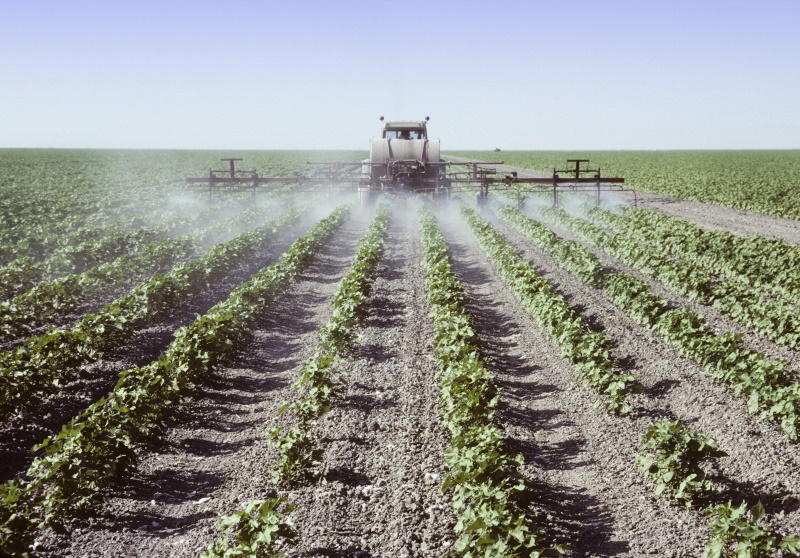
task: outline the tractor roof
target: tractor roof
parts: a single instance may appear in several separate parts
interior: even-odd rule
[[[384,129],[405,128],[411,128],[418,129],[426,127],[426,121],[385,121],[384,124]]]

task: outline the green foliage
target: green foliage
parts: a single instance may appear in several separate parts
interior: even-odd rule
[[[218,282],[233,270],[259,252],[275,235],[278,230],[286,229],[300,217],[301,211],[294,209],[223,244],[217,244],[202,257],[191,262],[178,264],[169,273],[156,275],[137,285],[127,294],[104,306],[100,311],[87,315],[69,330],[51,330],[41,336],[28,339],[24,345],[0,355],[0,417],[14,413],[36,401],[37,397],[58,390],[60,384],[76,367],[100,360],[108,351],[121,345],[136,331],[157,323],[171,313],[175,307]],[[245,214],[245,219],[251,219],[253,215]]]
[[[107,397],[96,402],[65,426],[57,436],[46,440],[38,447],[45,450],[45,456],[35,458],[28,472],[30,481],[18,486],[22,493],[6,510],[0,533],[14,533],[0,540],[0,550],[30,530],[46,526],[56,529],[77,511],[100,500],[103,489],[122,475],[135,459],[134,449],[136,442],[157,433],[160,426],[183,397],[210,374],[220,359],[247,339],[253,322],[273,300],[287,289],[294,278],[307,267],[315,254],[340,226],[348,212],[346,207],[340,207],[316,225],[303,237],[294,242],[277,263],[271,264],[234,289],[227,299],[217,304],[191,324],[177,331],[174,340],[158,360],[146,366],[122,372],[114,389]],[[6,491],[12,491],[12,485],[6,484]]]
[[[296,389],[302,389],[305,396],[291,403],[284,403],[278,414],[283,414],[288,411],[294,416],[295,424],[286,430],[276,427],[269,431],[272,447],[279,452],[278,464],[272,471],[273,482],[293,484],[306,478],[314,462],[321,460],[322,450],[317,447],[316,441],[310,434],[310,430],[317,420],[329,412],[331,408],[331,401],[338,385],[334,376],[334,366],[343,360],[330,351],[321,356],[317,354],[307,360],[302,369],[302,374],[292,386]]]
[[[749,511],[745,502],[736,508],[729,502],[706,510],[706,514],[714,518],[709,527],[712,537],[705,549],[704,558],[756,558],[772,556],[778,550],[784,556],[797,556],[800,551],[800,537],[776,534],[769,525],[758,525],[766,513],[760,501]]]
[[[622,214],[599,210],[590,211],[589,217],[594,221],[619,233],[631,236],[641,243],[656,246],[674,256],[746,286],[752,285],[797,303],[800,299],[800,248],[781,240],[759,236],[742,236],[723,230],[704,229],[695,223],[670,217],[655,211],[639,208],[626,208]]]
[[[580,244],[574,241],[565,241],[561,239],[553,232],[541,224],[526,216],[510,206],[505,206],[497,212],[535,244],[549,253],[560,266],[577,276],[588,285],[595,288],[601,286],[604,273],[603,266],[599,259]]]
[[[768,420],[779,423],[783,431],[794,440],[800,427],[800,386],[787,374],[785,361],[767,359],[764,355],[741,347],[740,342],[742,335],[729,332],[719,336],[710,330],[701,315],[686,307],[669,309],[667,303],[652,294],[648,284],[627,274],[619,273],[605,276],[604,289],[610,300],[624,310],[635,321],[652,329],[660,335],[682,355],[700,364],[717,380],[729,386],[734,393],[748,397],[748,410]],[[606,251],[632,265],[646,261],[652,267],[654,262],[669,259],[664,256],[651,256],[652,251],[641,247],[626,237],[633,237],[634,232],[624,235],[612,235],[585,220],[571,217],[565,211],[542,208],[536,214],[541,218],[573,232],[591,244],[600,246]],[[710,288],[709,300],[729,296],[735,289],[717,286]],[[770,304],[751,302],[752,307],[762,306],[762,310],[754,310],[750,313],[770,310]],[[608,215],[594,210],[593,215]],[[640,254],[629,259],[628,253]],[[737,304],[746,300],[739,296]],[[677,274],[677,281],[686,276]]]
[[[82,304],[92,299],[109,295],[193,256],[197,252],[201,252],[209,237],[218,237],[233,224],[256,226],[257,222],[253,216],[263,219],[265,211],[258,206],[207,228],[201,232],[139,246],[135,254],[125,254],[110,262],[104,263],[79,274],[73,274],[48,282],[42,282],[12,300],[0,303],[0,339],[13,339],[24,335],[33,329],[51,322],[56,318],[76,309]],[[160,226],[164,235],[176,230],[195,227],[207,219],[231,209],[226,203],[219,207],[211,207],[194,213],[187,217],[176,218]]]
[[[59,249],[101,239],[110,233],[128,232],[170,219],[177,214],[195,210],[205,204],[205,193],[176,195],[176,191],[186,187],[184,177],[207,173],[208,168],[220,168],[220,158],[230,156],[224,151],[132,150],[0,149],[0,266],[24,256],[41,262]],[[253,165],[264,176],[291,176],[306,169],[308,160],[360,160],[365,156],[363,152],[348,152],[252,151],[241,153],[249,166]],[[251,204],[249,192],[227,194],[226,199]]]
[[[451,154],[481,161],[503,161],[508,165],[550,174],[554,168],[562,168],[566,159],[590,159],[593,167],[601,167],[603,176],[621,176],[626,179],[625,185],[634,189],[664,194],[679,198],[717,204],[789,218],[800,219],[800,150],[731,150],[725,151],[552,151],[455,152]]]
[[[298,535],[284,520],[285,515],[294,509],[294,505],[287,503],[280,512],[277,508],[286,501],[282,497],[263,501],[251,501],[247,503],[244,510],[222,518],[217,521],[218,528],[229,535],[220,539],[212,545],[202,554],[202,558],[282,558],[287,555],[275,551],[273,547],[278,540],[294,543]]]
[[[497,268],[500,274],[523,305],[559,346],[562,356],[572,362],[576,372],[584,383],[601,394],[598,404],[602,403],[613,414],[626,414],[631,408],[625,400],[628,394],[638,392],[640,387],[632,383],[636,380],[631,374],[624,374],[614,369],[608,354],[608,341],[604,334],[590,332],[580,316],[571,309],[564,299],[529,263],[519,256],[513,246],[475,212],[463,205],[461,212],[481,245]],[[592,269],[587,276],[598,279],[600,271],[589,256],[581,256],[579,261],[588,262]],[[572,253],[579,253],[578,249],[571,249]]]
[[[10,481],[0,485],[0,555],[24,558],[30,558],[32,554],[30,550],[35,540],[34,526],[25,513],[31,496],[25,489],[24,485],[17,481]]]
[[[277,464],[272,470],[272,480],[276,483],[285,483],[289,484],[296,483],[306,478],[313,464],[322,457],[322,450],[318,448],[316,440],[310,434],[310,423],[298,420],[296,424],[284,431],[277,427],[269,431],[269,436],[271,440],[271,446],[278,451],[279,455]]]
[[[284,431],[278,427],[269,432],[273,447],[279,451],[278,463],[272,471],[273,481],[277,483],[296,483],[306,478],[313,463],[321,458],[322,452],[309,432],[315,421],[329,411],[336,389],[335,368],[354,343],[354,327],[366,317],[366,305],[383,251],[383,246],[389,227],[390,209],[387,204],[382,204],[366,233],[359,242],[359,246],[349,270],[339,284],[332,298],[333,316],[320,330],[321,339],[318,344],[316,354],[307,360],[302,369],[302,374],[292,387],[303,390],[304,396],[290,404],[284,403],[279,414],[290,411],[295,419],[295,424]]]
[[[615,230],[619,234],[598,233],[592,224],[581,223],[583,237],[594,235],[598,239],[593,244],[668,286],[675,291],[699,302],[711,305],[734,320],[776,342],[794,349],[800,348],[800,320],[792,304],[800,303],[800,249],[782,241],[760,237],[743,237],[724,231],[705,231],[695,224],[675,219],[653,211],[630,208],[620,215],[595,208],[587,214],[593,221]],[[776,301],[761,295],[760,289],[779,297]],[[724,281],[713,284],[711,274],[723,277]],[[651,261],[651,265],[642,265],[643,260]]]
[[[637,323],[652,328],[657,324],[660,317],[668,311],[667,301],[659,298],[652,294],[650,287],[646,282],[626,273],[615,273],[607,276],[605,280],[604,291],[610,301],[621,308]]]
[[[695,497],[711,490],[711,483],[702,468],[703,463],[712,458],[728,456],[725,452],[719,450],[715,441],[699,433],[693,432],[679,422],[671,423],[667,421],[650,425],[641,440],[646,449],[653,452],[640,455],[635,462],[656,485],[656,496],[666,490],[674,499],[690,507]]]
[[[29,301],[19,297],[40,282],[55,282],[57,286],[65,276],[83,276],[85,272],[118,260],[120,265],[135,257],[139,253],[152,248],[156,244],[167,241],[173,232],[185,228],[206,218],[216,209],[206,208],[186,217],[175,207],[171,212],[162,216],[162,222],[157,225],[141,226],[130,231],[108,231],[98,238],[93,238],[77,244],[69,244],[59,247],[44,260],[37,261],[27,256],[19,258],[0,270],[3,286],[0,292],[4,300],[15,296],[15,306]],[[85,277],[92,277],[99,272],[95,271]],[[102,273],[108,268],[104,267]]]
[[[434,327],[434,349],[437,359],[441,388],[439,403],[444,425],[451,431],[450,444],[444,455],[450,470],[442,485],[443,492],[452,491],[454,509],[459,514],[455,529],[460,535],[450,552],[469,558],[491,556],[502,557],[541,556],[566,552],[566,546],[546,546],[543,530],[531,522],[518,502],[520,494],[528,490],[519,468],[522,464],[522,456],[511,453],[505,445],[501,431],[493,422],[493,410],[499,398],[491,372],[486,369],[477,348],[479,340],[465,309],[467,299],[460,282],[450,265],[450,252],[429,208],[423,207],[420,212],[423,253],[423,260]]]
[[[591,245],[597,247],[641,272],[663,283],[676,292],[703,303],[710,303],[713,286],[713,281],[711,275],[687,263],[670,258],[656,250],[640,245],[629,235],[613,234],[605,231],[585,220],[573,217],[563,210],[555,210],[548,208],[540,208],[536,214],[550,222],[555,223],[571,231]]]

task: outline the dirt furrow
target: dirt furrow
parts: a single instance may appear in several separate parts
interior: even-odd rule
[[[175,308],[170,316],[161,323],[133,334],[127,343],[99,361],[83,366],[74,372],[74,377],[57,392],[47,396],[38,405],[0,425],[0,478],[7,479],[23,473],[30,464],[33,458],[30,448],[59,431],[62,425],[112,389],[120,372],[152,362],[169,345],[176,330],[190,323],[199,315],[203,314],[220,300],[224,300],[237,285],[247,280],[259,269],[278,259],[281,253],[299,236],[303,235],[315,222],[310,216],[278,236],[257,259],[246,262],[210,290],[198,293],[180,307]]]
[[[696,515],[652,498],[652,491],[634,466],[640,432],[630,420],[609,416],[603,409],[592,406],[597,396],[579,383],[570,364],[561,358],[555,345],[526,312],[503,282],[470,233],[456,217],[443,221],[443,228],[455,260],[455,267],[472,301],[470,311],[476,319],[502,393],[499,417],[514,448],[525,456],[525,471],[538,491],[536,504],[547,514],[548,530],[573,547],[573,556],[639,556],[651,554],[666,556],[694,556],[702,546],[705,535]],[[547,269],[546,277],[553,282],[557,277]],[[533,264],[542,271],[538,258]]]
[[[793,443],[779,431],[777,425],[758,419],[747,412],[747,402],[723,386],[713,382],[700,366],[680,356],[654,333],[636,324],[607,300],[601,292],[589,288],[560,268],[552,259],[499,219],[492,219],[496,227],[565,294],[573,307],[581,312],[596,329],[604,329],[615,344],[612,354],[624,368],[631,370],[644,387],[644,393],[633,398],[635,410],[630,418],[616,420],[620,424],[628,424],[624,432],[602,434],[603,439],[610,435],[605,452],[630,452],[627,458],[635,483],[644,482],[638,470],[632,468],[635,453],[639,451],[638,439],[649,424],[663,420],[680,420],[693,429],[718,440],[720,447],[730,455],[718,460],[716,501],[723,502],[732,499],[736,504],[746,498],[752,505],[760,499],[765,506],[771,523],[787,532],[800,533],[800,459]],[[699,534],[701,539],[707,536],[702,528]],[[648,493],[653,487],[646,483],[645,489]],[[629,443],[636,446],[625,450]]]
[[[454,538],[452,528],[455,521],[449,499],[439,491],[444,470],[443,457],[447,436],[441,427],[437,407],[438,388],[430,346],[432,334],[415,212],[394,211],[384,256],[369,305],[369,317],[359,332],[361,341],[346,366],[343,393],[334,403],[332,411],[319,421],[318,430],[324,452],[323,465],[324,473],[314,484],[290,493],[290,499],[299,505],[292,517],[301,535],[301,545],[297,550],[303,556],[439,557],[445,554]]]
[[[276,496],[268,474],[274,457],[268,448],[267,433],[283,400],[291,396],[288,390],[297,368],[311,353],[317,340],[317,329],[328,319],[330,312],[329,298],[349,265],[367,221],[356,218],[348,221],[291,290],[272,307],[254,328],[252,341],[217,370],[212,381],[198,390],[197,397],[179,411],[159,446],[143,450],[139,467],[130,480],[111,495],[98,514],[77,522],[70,541],[64,540],[50,556],[168,556],[172,557],[195,556],[220,535],[215,526],[217,517],[230,514],[248,500]]]

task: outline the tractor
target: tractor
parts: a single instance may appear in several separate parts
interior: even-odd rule
[[[362,170],[362,181],[359,191],[361,197],[371,197],[378,193],[398,194],[415,193],[431,193],[435,195],[441,195],[449,191],[450,183],[447,177],[447,164],[440,156],[440,140],[428,138],[427,127],[428,117],[421,121],[387,121],[380,117],[382,124],[381,137],[372,139],[370,143],[369,159],[363,161]]]
[[[586,159],[569,159],[572,167],[560,170],[554,169],[551,176],[534,173],[518,173],[515,169],[497,170],[501,162],[483,162],[463,160],[454,157],[447,161],[441,158],[439,139],[429,139],[427,130],[428,116],[423,120],[386,121],[381,115],[381,137],[371,139],[368,160],[349,162],[307,162],[313,170],[309,173],[297,173],[292,177],[263,177],[255,170],[249,171],[235,168],[239,158],[222,159],[229,167],[221,170],[210,169],[207,177],[186,178],[190,188],[207,188],[210,199],[222,193],[251,191],[254,199],[257,192],[282,191],[291,193],[318,192],[356,192],[363,205],[370,205],[378,195],[394,197],[412,195],[427,195],[438,201],[454,194],[473,194],[479,206],[485,204],[491,190],[505,190],[521,205],[528,194],[534,192],[552,192],[553,205],[558,208],[558,192],[564,190],[593,192],[599,205],[601,191],[632,191],[636,202],[636,191],[623,189],[615,185],[625,182],[623,178],[601,177],[600,169],[590,169]]]

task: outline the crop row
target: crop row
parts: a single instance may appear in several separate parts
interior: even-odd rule
[[[546,218],[552,220],[574,232],[587,242],[690,299],[713,307],[740,324],[753,330],[778,343],[794,349],[800,348],[800,318],[792,306],[782,301],[770,300],[763,298],[757,289],[727,281],[717,282],[712,274],[694,263],[670,257],[658,242],[651,242],[649,247],[640,245],[633,233],[616,234],[607,232],[588,221],[570,216],[564,212],[542,209],[541,214]]]
[[[306,361],[302,368],[302,375],[293,383],[293,388],[301,391],[304,396],[291,403],[283,403],[279,415],[289,410],[294,418],[294,424],[285,431],[278,427],[270,430],[271,443],[280,453],[277,467],[273,471],[273,479],[277,482],[296,482],[306,476],[313,462],[319,460],[321,453],[310,433],[311,428],[315,422],[329,411],[338,383],[335,376],[343,372],[336,370],[354,343],[354,327],[366,317],[366,306],[382,254],[389,224],[390,208],[386,203],[379,207],[369,228],[359,242],[360,246],[347,273],[338,286],[333,296],[331,318],[320,330],[320,339],[316,347],[315,354]]]
[[[697,504],[696,496],[700,496],[705,503],[711,501],[712,485],[702,466],[704,461],[728,455],[719,449],[715,441],[688,429],[679,422],[664,422],[651,425],[641,440],[647,451],[638,457],[636,464],[656,485],[656,496],[664,492],[677,501],[689,507]],[[800,541],[797,537],[776,534],[768,525],[758,525],[765,513],[760,503],[748,512],[746,503],[736,507],[728,502],[710,507],[704,512],[714,518],[708,526],[712,536],[706,547],[704,558],[722,558],[734,547],[740,552],[751,552],[753,556],[771,549],[796,550]],[[562,240],[549,229],[509,207],[504,207],[497,212],[535,244],[549,253],[558,264],[596,288],[624,279],[626,274],[606,274],[596,256],[580,244]]]
[[[305,396],[292,404],[283,404],[279,415],[289,409],[295,417],[296,423],[284,433],[277,427],[269,433],[280,454],[278,465],[273,471],[273,481],[292,483],[304,478],[312,465],[322,456],[309,431],[314,422],[328,412],[338,384],[333,376],[335,366],[341,362],[354,343],[353,329],[365,316],[367,302],[382,253],[389,223],[390,207],[384,203],[378,209],[375,217],[362,239],[350,268],[333,295],[333,317],[320,329],[321,339],[316,346],[316,354],[305,363],[301,377],[294,383],[293,388],[303,390]],[[202,553],[203,558],[233,558],[239,556],[275,556],[274,545],[279,541],[294,542],[298,535],[282,518],[295,507],[284,498],[276,498],[263,501],[246,502],[243,509],[218,520],[219,529],[231,535],[224,535]]]
[[[33,201],[26,199],[20,204],[4,198],[1,204],[3,208],[0,218],[6,226],[0,225],[0,261],[4,264],[21,257],[30,257],[40,260],[60,248],[102,238],[110,232],[133,230],[175,215],[175,208],[164,209],[161,204],[154,204],[149,207],[134,203],[129,197],[135,192],[127,192],[124,198],[115,203],[108,199],[103,199],[102,193],[94,193],[95,199],[77,200]],[[20,189],[26,197],[31,198],[30,185]],[[129,204],[135,204],[135,208],[123,207]]]
[[[104,306],[100,311],[86,316],[69,330],[52,330],[38,337],[31,338],[23,345],[0,355],[0,417],[4,417],[34,402],[38,396],[58,389],[58,385],[77,367],[100,359],[108,351],[124,344],[133,332],[159,322],[185,301],[216,284],[240,265],[258,254],[279,229],[286,228],[299,218],[300,210],[290,210],[283,215],[252,230],[241,234],[227,243],[214,246],[202,257],[191,262],[179,264],[168,273],[158,274],[134,287],[129,293]]]
[[[176,195],[175,190],[180,187],[184,176],[189,176],[218,162],[219,155],[209,152],[188,155],[155,151],[144,152],[109,150],[0,150],[0,262],[6,255],[4,249],[14,243],[31,245],[34,251],[23,254],[38,258],[58,247],[77,244],[102,237],[110,231],[129,230],[175,216],[175,212],[198,208],[205,203],[199,197],[188,194]]]
[[[30,226],[28,231],[21,231],[14,229],[2,231],[9,235],[8,241],[0,242],[0,262],[7,263],[14,259],[27,257],[37,261],[42,261],[63,250],[89,242],[101,240],[109,234],[129,232],[185,216],[190,216],[209,207],[200,203],[178,206],[161,204],[153,208],[140,207],[136,210],[114,207],[106,201],[99,199],[88,202],[73,214],[69,213],[62,215],[61,221],[36,213],[28,217],[36,224]],[[57,201],[45,204],[54,211],[60,213],[71,207],[68,202]],[[18,210],[14,218],[25,219],[24,210]]]
[[[35,530],[45,528],[61,529],[64,522],[78,510],[99,500],[103,489],[123,475],[135,460],[135,447],[158,432],[181,398],[212,373],[218,362],[247,339],[253,322],[277,296],[283,293],[302,270],[306,268],[316,253],[340,226],[349,211],[341,206],[312,228],[308,234],[294,242],[278,261],[263,269],[233,290],[227,299],[217,304],[187,327],[178,330],[173,341],[158,360],[146,366],[121,372],[114,390],[64,426],[59,434],[46,440],[35,449],[45,449],[45,454],[35,459],[28,472],[29,481],[11,481],[0,486],[0,495],[3,503],[0,512],[0,547],[19,551],[30,545]]]
[[[800,425],[800,385],[789,378],[784,361],[769,360],[762,354],[740,347],[741,334],[729,333],[718,336],[709,329],[702,316],[685,307],[671,309],[666,301],[654,295],[648,284],[626,273],[609,273],[603,278],[602,287],[609,300],[623,310],[636,322],[653,330],[682,355],[700,364],[717,380],[727,385],[737,394],[748,398],[748,409],[766,419],[777,422],[790,438],[796,439]],[[524,234],[532,238],[527,231],[542,228],[541,224],[509,208],[503,210],[503,215]],[[564,226],[570,218],[563,210],[541,209],[540,214]]]
[[[152,225],[153,223],[173,218],[181,214],[174,208],[161,208],[143,215],[108,216],[107,221],[100,226],[96,225],[88,226],[75,221],[74,225],[61,227],[49,222],[41,223],[34,230],[22,231],[5,231],[9,238],[4,242],[0,242],[0,263],[6,265],[12,261],[21,258],[29,258],[36,261],[44,260],[57,251],[88,242],[97,241],[111,233],[127,232]],[[70,216],[64,220],[73,224],[74,217]]]
[[[725,278],[762,289],[796,304],[800,304],[800,248],[781,240],[755,236],[744,237],[723,230],[704,230],[697,224],[672,218],[654,211],[638,208],[627,208],[622,216],[603,210],[589,211],[588,217],[599,224],[645,244],[656,246],[673,256],[699,266]]]
[[[800,197],[797,186],[800,182],[800,150],[761,151],[566,151],[466,152],[453,154],[481,161],[503,161],[508,165],[541,172],[550,177],[554,168],[564,168],[564,161],[570,159],[590,159],[592,168],[601,168],[603,176],[623,176],[626,186],[634,189],[663,194],[679,198],[711,203],[793,219],[800,219]]]
[[[50,281],[71,274],[77,274],[127,254],[134,254],[152,243],[167,239],[179,230],[198,226],[219,210],[211,207],[184,217],[173,217],[157,225],[141,227],[129,232],[111,232],[98,239],[89,241],[76,245],[69,245],[58,249],[46,260],[38,261],[31,257],[18,258],[0,271],[0,280],[3,286],[0,292],[4,301],[27,291],[40,281]]]
[[[268,211],[258,205],[197,232],[145,246],[135,255],[126,254],[112,261],[90,269],[80,274],[73,274],[50,282],[40,283],[27,292],[0,304],[0,341],[16,338],[75,309],[85,302],[112,294],[124,287],[132,285],[203,251],[211,239],[225,238],[227,231],[247,229],[261,222]]]
[[[205,196],[175,192],[185,185],[183,177],[201,175],[210,167],[218,168],[220,157],[228,156],[223,152],[191,152],[95,150],[68,151],[62,150],[0,150],[0,265],[25,255],[40,259],[59,247],[77,245],[89,240],[96,240],[113,231],[127,231],[173,217],[177,211],[193,210],[205,204]],[[253,152],[246,155],[248,164],[271,176],[289,176],[306,168],[309,152]],[[354,160],[355,153],[341,154],[327,152],[310,156],[317,160]],[[250,193],[231,194],[225,197],[247,201]]]
[[[87,232],[88,238],[81,238],[82,230],[72,235],[70,241],[54,246],[55,242],[48,244],[55,248],[52,252],[46,251],[39,241],[29,238],[13,246],[15,257],[0,269],[0,278],[4,284],[1,293],[4,300],[24,292],[40,281],[51,279],[71,273],[80,272],[101,262],[135,250],[140,246],[163,238],[164,225],[148,225],[136,217],[137,225],[131,231],[121,223],[117,223],[117,228],[107,231],[96,229]]]
[[[217,525],[225,534],[206,549],[200,558],[242,558],[249,557],[286,558],[286,554],[276,553],[275,548],[276,543],[287,541],[293,544],[297,538],[297,534],[284,518],[286,514],[294,510],[295,506],[282,497],[259,501],[248,501],[241,510],[217,520]]]
[[[118,190],[80,185],[56,169],[48,162],[41,161],[38,165],[32,160],[16,166],[4,153],[0,155],[3,170],[0,185],[0,210],[0,242],[18,240],[37,232],[50,231],[64,233],[74,226],[80,227],[111,219],[127,212],[131,206],[148,206],[147,211],[163,205],[130,188]]]
[[[598,404],[602,401],[610,412],[626,414],[630,407],[625,401],[627,394],[639,391],[639,386],[633,384],[635,377],[616,370],[609,357],[608,340],[603,332],[591,332],[580,316],[572,310],[564,299],[528,262],[518,255],[514,247],[473,210],[463,204],[461,212],[481,245],[500,274],[522,304],[559,347],[562,356],[570,361],[584,384],[598,391],[601,395]]]
[[[671,423],[667,421],[651,425],[642,438],[646,452],[638,456],[636,464],[656,485],[656,496],[664,492],[687,507],[696,507],[713,518],[708,526],[711,536],[703,554],[703,558],[722,558],[736,556],[769,556],[776,550],[784,553],[800,551],[800,537],[783,535],[775,532],[768,524],[759,524],[766,514],[760,501],[749,510],[746,501],[735,507],[731,501],[710,506],[713,500],[712,483],[703,466],[707,461],[728,455],[718,448],[716,441],[689,429],[679,422]]]
[[[505,442],[502,431],[494,422],[494,410],[499,400],[498,390],[493,383],[494,376],[485,366],[477,347],[480,343],[466,308],[467,296],[450,262],[450,252],[430,209],[426,205],[420,211],[423,260],[434,327],[434,351],[436,355],[441,389],[439,404],[444,424],[450,431],[451,437],[445,460],[450,469],[443,482],[442,491],[453,490],[452,501],[459,518],[455,528],[461,535],[450,551],[468,558],[487,556],[507,557],[518,556],[541,556],[550,551],[565,552],[564,546],[548,547],[544,542],[544,533],[524,511],[521,500],[529,495],[530,489],[519,470],[524,458],[511,452]]]

